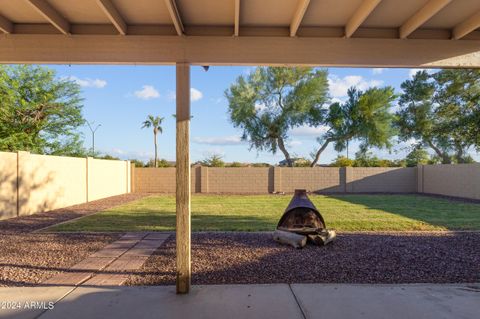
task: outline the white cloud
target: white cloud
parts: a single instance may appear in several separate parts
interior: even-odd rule
[[[425,69],[410,69],[409,72],[409,77],[412,78],[416,75],[416,73],[421,71],[425,71]]]
[[[287,146],[292,147],[299,146],[303,144],[302,141],[298,140],[292,140],[287,142]]]
[[[366,81],[362,76],[354,75],[349,75],[342,78],[335,75],[331,75],[328,79],[330,91],[331,96],[335,98],[341,98],[347,96],[348,89],[353,86],[362,91],[375,86],[379,86],[383,85],[383,81],[378,80],[374,80]]]
[[[409,69],[409,77],[412,78],[416,75],[417,72],[422,71],[427,71],[428,74],[432,74],[436,72],[438,70],[434,69],[426,69],[420,68],[416,68],[414,69]]]
[[[104,88],[107,84],[107,80],[98,79],[84,78],[82,79],[75,76],[71,76],[67,78],[72,81],[73,81],[82,87],[100,88]]]
[[[134,92],[134,94],[137,98],[145,100],[148,100],[158,98],[160,97],[160,94],[153,86],[149,85],[144,85],[141,90],[138,90]]]
[[[191,102],[194,102],[199,100],[203,98],[203,93],[199,90],[195,88],[191,88],[190,93],[190,98]],[[176,92],[172,91],[169,91],[167,95],[167,97],[168,99],[173,101],[176,100]]]
[[[385,68],[373,68],[372,71],[373,74],[376,75],[382,74],[385,70]]]
[[[190,91],[191,99],[192,103],[193,102],[197,101],[203,98],[203,93],[197,89],[192,87]]]
[[[244,143],[239,136],[224,136],[222,137],[195,137],[192,139],[194,143],[200,144],[213,145],[238,145]]]
[[[324,126],[315,127],[307,126],[300,126],[302,127],[297,127],[291,130],[291,132],[290,132],[292,136],[317,137],[325,133],[328,129],[328,127]]]
[[[153,158],[154,157],[154,153],[149,151],[131,151],[125,150],[118,148],[112,148],[110,149],[106,149],[100,150],[100,153],[104,154],[108,154],[119,158],[124,160],[131,159],[137,159],[143,161],[147,161]]]

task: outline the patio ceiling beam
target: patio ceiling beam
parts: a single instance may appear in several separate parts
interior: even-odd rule
[[[290,25],[290,37],[295,37],[301,23],[308,7],[310,0],[299,0],[299,3]]]
[[[0,30],[5,33],[8,34],[12,33],[13,31],[13,24],[11,21],[4,17],[0,15]]]
[[[180,36],[184,34],[184,28],[175,0],[165,0],[166,5],[173,23],[175,27],[177,34]]]
[[[191,184],[190,147],[189,143],[190,135],[190,65],[187,63],[177,63],[176,66],[176,267],[176,285],[177,293],[182,294],[188,293],[190,289],[191,279]]]
[[[234,25],[234,36],[239,36],[240,18],[240,0],[235,0]]]
[[[455,27],[452,32],[452,38],[457,40],[462,38],[477,29],[480,28],[480,11],[479,11],[469,18]]]
[[[58,13],[58,11],[52,7],[49,3],[44,0],[27,0],[27,2],[31,4],[39,13],[62,33],[66,35],[70,33],[70,23]]]
[[[406,41],[398,39],[331,38],[277,37],[260,37],[243,36],[235,38],[231,36],[193,36],[189,37],[167,36],[152,36],[144,35],[119,37],[115,35],[73,35],[66,37],[59,35],[38,35],[14,34],[8,37],[0,37],[0,63],[44,63],[77,64],[174,64],[178,62],[187,62],[198,65],[283,65],[367,67],[445,68],[449,67],[468,68],[480,68],[480,40],[464,40],[460,41],[412,39]]]
[[[112,0],[97,0],[98,4],[105,14],[121,35],[126,35],[127,33],[127,25],[123,18],[115,6],[111,1]]]
[[[368,17],[374,10],[382,0],[364,0],[359,7],[355,12],[347,23],[345,29],[345,34],[346,38],[350,38],[361,25]]]
[[[446,6],[453,0],[430,0],[418,11],[411,17],[400,27],[399,32],[399,36],[401,39],[405,39],[413,32],[426,22]]]

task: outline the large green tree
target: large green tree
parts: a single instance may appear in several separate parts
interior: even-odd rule
[[[42,154],[47,154],[81,156],[85,155],[81,136],[77,129],[85,123],[82,113],[82,101],[79,85],[70,80],[57,78],[54,71],[45,67],[33,66],[0,66],[0,150],[7,151],[24,150]]]
[[[325,132],[317,140],[320,146],[318,150],[313,153],[313,159],[311,166],[315,166],[318,162],[322,153],[330,143],[333,143],[335,150],[340,152],[346,148],[350,140],[354,139],[361,142],[360,146],[363,151],[370,147],[375,147],[382,148],[391,146],[391,139],[396,133],[393,127],[394,115],[391,111],[395,98],[394,89],[391,87],[384,88],[370,88],[364,92],[360,91],[355,88],[350,88],[348,92],[348,100],[344,103],[335,103],[331,104],[325,117],[321,124],[325,127]]]
[[[470,158],[467,151],[472,147],[480,148],[480,70],[459,70],[449,69],[430,74],[425,71],[419,71],[413,78],[402,83],[401,87],[403,92],[399,100],[398,125],[400,132],[400,137],[404,140],[415,139],[419,147],[423,146],[431,148],[441,159],[442,163],[447,164],[454,162],[461,163],[469,162]]]
[[[430,156],[428,152],[424,149],[420,147],[417,146],[412,149],[407,155],[405,159],[407,167],[415,167],[419,165],[424,165],[429,164],[430,160]]]
[[[292,166],[292,160],[286,144],[289,129],[305,125],[316,126],[321,124],[326,110],[322,107],[328,100],[328,90],[327,71],[300,67],[295,68],[277,67],[258,67],[247,76],[240,76],[225,93],[229,106],[228,112],[234,126],[242,129],[242,139],[248,141],[251,147],[261,151],[266,150],[276,154],[278,148],[282,152],[289,166]]]

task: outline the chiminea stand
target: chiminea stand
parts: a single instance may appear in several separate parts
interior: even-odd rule
[[[296,248],[301,248],[305,246],[307,241],[317,245],[323,246],[334,240],[337,237],[335,231],[326,229],[326,224],[321,214],[308,197],[305,189],[296,189],[293,197],[281,218],[274,233],[274,240],[283,244],[289,244]],[[296,236],[289,234],[296,234]]]

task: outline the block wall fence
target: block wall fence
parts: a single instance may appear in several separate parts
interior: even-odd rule
[[[131,166],[129,161],[102,160],[90,158],[77,158],[31,154],[27,152],[10,153],[6,152],[0,152],[0,219],[29,215],[91,201],[111,196],[129,193],[131,189]]]
[[[328,167],[302,168],[273,167],[257,168],[224,168],[192,167],[191,188],[193,193],[234,194],[266,194],[276,192],[292,193],[295,189],[300,188],[322,193],[422,193],[480,200],[480,163],[452,165],[427,165],[410,168],[378,168],[348,167],[344,168]],[[128,161],[122,161],[38,155],[25,152],[9,153],[0,151],[0,219],[28,215],[131,192],[146,193],[175,193],[175,168],[136,168]]]
[[[314,192],[327,193],[422,193],[480,200],[480,164],[443,165],[423,165],[411,168],[351,167],[338,168],[334,167],[297,168],[278,167],[258,168],[224,168],[192,167],[192,192],[197,193],[254,194],[263,194],[275,192],[283,192],[290,193],[299,188]],[[175,193],[175,168],[132,168],[132,188],[135,192],[150,193]]]
[[[252,167],[236,168],[192,167],[192,193],[261,194],[276,192],[283,192],[290,193],[299,188],[306,189],[310,191],[330,193],[354,193],[373,192],[396,193],[417,193],[417,168],[355,168],[351,167],[343,168],[330,167],[300,168],[274,167],[256,168]],[[134,168],[133,178],[134,192],[149,193],[175,193],[175,168]]]

